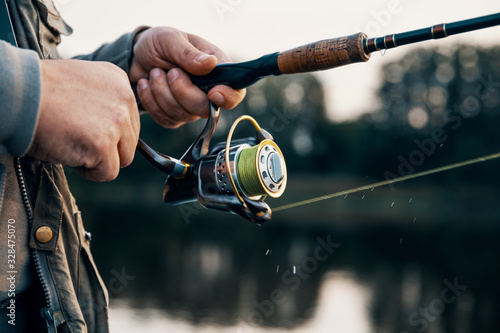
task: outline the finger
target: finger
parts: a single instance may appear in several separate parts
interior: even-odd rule
[[[138,140],[135,139],[135,135],[129,135],[122,137],[117,146],[119,158],[119,165],[121,169],[131,164],[134,158],[135,150],[137,146]]]
[[[137,106],[137,104],[135,104],[135,108],[130,112],[132,112],[131,117],[131,122],[132,128],[136,138],[136,141],[138,141],[140,132],[141,125],[140,124],[140,115],[139,110]]]
[[[158,105],[154,99],[148,79],[143,78],[138,81],[137,86],[137,93],[143,108],[148,111],[155,109],[159,109]]]
[[[163,126],[169,128],[173,127],[177,123],[172,119],[166,114],[162,111],[160,106],[156,100],[151,89],[151,85],[149,81],[145,79],[141,79],[137,85],[137,93],[139,96],[141,103],[144,108],[149,114],[154,121]]]
[[[208,117],[208,109],[209,101],[206,94],[192,83],[188,75],[183,71],[179,69],[171,69],[167,75],[168,83],[173,96],[186,112],[192,115],[205,118]]]
[[[138,92],[141,102],[152,118],[159,124],[168,128],[177,128],[186,122],[190,122],[199,118],[196,116],[191,116],[181,107],[172,94],[164,70],[156,69],[150,72],[150,81],[142,80],[138,83]]]
[[[179,125],[165,113],[161,109],[152,92],[150,82],[146,79],[142,79],[138,82],[138,86],[137,90],[141,103],[144,108],[157,123],[165,127],[170,128],[178,127]]]
[[[102,182],[114,180],[118,176],[120,168],[119,157],[118,152],[115,148],[115,153],[106,155],[106,158],[101,159],[95,166],[91,167],[85,167],[85,166],[75,168],[87,179],[93,181]]]
[[[188,34],[188,39],[193,46],[203,52],[209,54],[214,55],[217,59],[217,63],[223,63],[232,62],[229,56],[219,48],[211,43],[200,37],[196,35]]]
[[[140,130],[140,115],[135,96],[133,97],[135,98],[131,99],[129,111],[130,120],[130,124],[134,135],[136,140],[138,141]]]
[[[138,114],[137,110],[134,115],[131,115],[132,118],[126,119],[118,125],[120,126],[119,130],[120,132],[119,140],[117,144],[118,153],[119,157],[119,166],[122,168],[127,166],[131,164],[133,160],[138,141],[138,129],[137,133],[133,123],[135,118],[135,114]],[[116,146],[111,148],[116,149]]]
[[[229,110],[233,109],[235,107],[242,101],[246,94],[246,89],[234,89],[228,86],[222,85],[218,85],[210,90],[208,94],[208,98],[214,103],[224,109]]]
[[[151,79],[150,84],[153,95],[160,108],[159,112],[166,114],[172,120],[182,123],[191,122],[198,119],[199,117],[191,113],[182,106],[174,94],[170,85],[170,80],[175,81],[177,80],[177,76],[181,71],[177,69],[169,76],[162,70],[156,69],[151,72]]]
[[[166,41],[160,45],[169,45],[168,49],[163,50],[166,52],[167,58],[171,60],[171,62],[176,64],[188,72],[195,75],[204,75],[209,73],[217,64],[217,58],[213,55],[202,51],[193,45],[189,40],[190,36],[178,31],[172,31],[165,37]]]
[[[136,62],[134,61],[131,66],[129,72],[129,77],[131,82],[135,82],[142,78],[146,77],[148,74],[148,73],[145,68],[144,68]]]

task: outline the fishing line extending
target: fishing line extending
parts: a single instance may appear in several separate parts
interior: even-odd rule
[[[400,177],[367,185],[346,190],[310,199],[273,208],[274,212],[282,211],[330,199],[341,196],[343,196],[354,193],[383,186],[401,182],[408,180],[442,172],[466,166],[500,158],[500,152],[464,161],[436,168],[421,172]]]

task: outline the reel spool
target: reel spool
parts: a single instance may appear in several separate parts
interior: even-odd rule
[[[175,205],[198,200],[205,208],[235,213],[252,222],[261,224],[270,220],[272,215],[271,209],[263,200],[268,196],[278,198],[284,193],[287,181],[287,174],[285,160],[281,151],[269,133],[261,128],[257,122],[251,116],[241,116],[233,124],[229,132],[226,142],[217,143],[209,152],[209,145],[220,115],[220,109],[211,103],[210,108],[210,114],[205,127],[199,136],[179,161],[157,152],[140,139],[138,149],[146,158],[149,162],[168,175],[164,189],[163,198],[165,203]],[[244,120],[250,121],[257,130],[255,137],[232,140],[233,134],[238,124]]]
[[[256,146],[242,150],[236,161],[236,174],[237,178],[241,184],[241,191],[249,196],[268,195],[275,198],[281,196],[284,191],[286,184],[286,169],[283,156],[278,146],[273,141],[265,140]]]
[[[244,148],[235,156],[234,171],[229,169],[229,180],[233,188],[237,188],[239,191],[235,192],[238,198],[240,192],[245,194],[248,197],[252,197],[266,195],[276,198],[280,197],[284,192],[286,185],[287,177],[285,161],[281,151],[268,132],[263,130],[255,120],[249,116],[240,116],[233,124],[229,132],[225,150],[225,159],[231,161],[230,156],[230,151],[232,136],[237,126],[241,121],[246,120],[250,121],[263,138],[259,142],[259,144],[249,148]],[[232,176],[234,172],[236,177]]]

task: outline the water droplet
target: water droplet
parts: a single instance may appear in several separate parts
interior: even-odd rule
[[[276,273],[278,273],[279,269],[279,265],[277,265]]]
[[[364,194],[362,197],[362,201],[365,197],[365,196]]]
[[[344,199],[346,199],[348,195],[345,195]]]
[[[415,223],[417,219],[416,216],[413,221]]]
[[[412,198],[410,198],[409,201],[410,204],[412,202]]]
[[[373,191],[375,187],[374,187],[370,190]]]
[[[400,240],[400,246],[402,243],[402,237]]]
[[[269,255],[270,251],[269,248],[266,253],[266,256]]]
[[[392,202],[391,207],[395,206],[394,205],[394,202]]]
[[[295,276],[296,272],[296,267],[294,264],[293,269],[293,273]]]
[[[443,147],[444,144],[441,144],[440,147]]]

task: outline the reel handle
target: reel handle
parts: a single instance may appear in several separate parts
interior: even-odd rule
[[[141,139],[139,139],[138,144],[136,148],[146,159],[151,164],[161,171],[175,178],[180,178],[186,175],[190,167],[190,165],[184,162],[163,154],[158,152],[152,148],[146,143]]]

